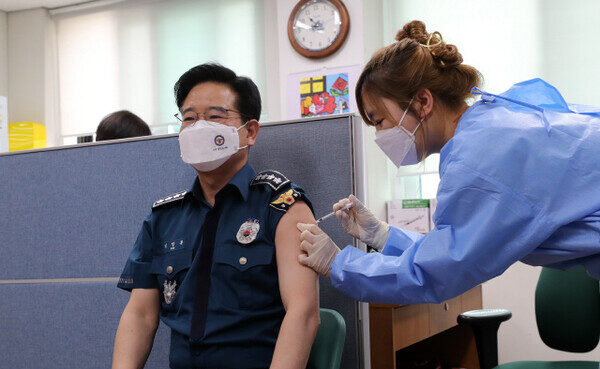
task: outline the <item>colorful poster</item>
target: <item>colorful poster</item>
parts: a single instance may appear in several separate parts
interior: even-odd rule
[[[354,90],[362,68],[359,64],[341,67],[327,68],[290,74],[287,78],[287,86],[284,94],[285,100],[283,101],[286,120],[339,114],[357,113],[357,109],[354,94]]]
[[[7,98],[3,96],[0,96],[0,153],[9,151],[8,132],[8,128],[9,128],[8,124],[7,103]]]
[[[302,118],[317,116],[346,113],[350,112],[349,92],[348,73],[340,73],[307,78],[300,79],[300,106]]]

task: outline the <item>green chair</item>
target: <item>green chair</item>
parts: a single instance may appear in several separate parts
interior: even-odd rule
[[[580,353],[592,351],[597,345],[600,337],[600,292],[598,280],[589,277],[583,267],[579,267],[566,271],[561,271],[548,268],[543,268],[539,278],[535,293],[535,308],[538,331],[543,342],[548,346],[554,349],[569,352]],[[510,314],[507,310],[496,309],[485,311],[472,311],[461,314],[458,318],[459,324],[469,324],[474,330],[481,369],[599,369],[600,362],[580,361],[522,361],[503,364],[498,366],[497,353],[497,331],[501,322],[510,318]]]
[[[328,309],[320,308],[320,317],[321,323],[312,347],[307,367],[311,369],[339,369],[346,335],[346,326],[344,318],[336,311]]]

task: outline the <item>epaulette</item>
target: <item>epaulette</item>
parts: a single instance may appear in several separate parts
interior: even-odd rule
[[[252,181],[251,180],[250,186],[254,186],[258,185],[263,184],[270,186],[273,190],[275,192],[285,188],[287,185],[288,187],[291,185],[291,181],[282,174],[276,171],[272,170],[266,170],[256,175]]]
[[[188,191],[184,190],[160,199],[154,202],[152,208],[153,209],[169,203],[182,200],[187,192]]]

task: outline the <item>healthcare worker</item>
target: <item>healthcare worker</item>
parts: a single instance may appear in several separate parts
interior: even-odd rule
[[[516,84],[499,96],[477,90],[481,75],[473,67],[462,64],[462,58],[455,46],[445,44],[439,32],[428,34],[422,21],[412,21],[397,34],[397,42],[376,52],[364,69],[356,86],[356,98],[362,118],[376,129],[376,143],[397,166],[415,164],[432,153],[440,152],[438,204],[434,217],[435,229],[424,235],[393,227],[378,219],[353,195],[334,204],[334,210],[348,233],[380,251],[376,253],[366,253],[354,247],[338,248],[332,240],[315,225],[299,224],[304,254],[299,257],[300,262],[331,278],[333,286],[352,298],[363,301],[404,304],[444,301],[502,273],[516,261],[562,269],[582,264],[593,278],[600,278],[600,108],[568,104],[554,87],[539,78]],[[466,100],[479,93],[482,99],[469,107]],[[349,203],[353,206],[347,210],[339,210]]]

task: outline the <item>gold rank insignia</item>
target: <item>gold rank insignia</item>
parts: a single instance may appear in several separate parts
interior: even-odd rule
[[[289,189],[289,190],[283,193],[275,200],[270,203],[270,207],[271,206],[279,210],[287,211],[301,196],[299,192],[293,189]]]

